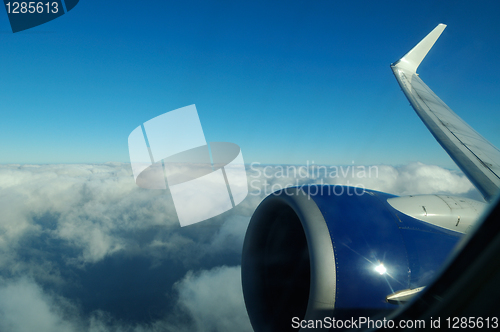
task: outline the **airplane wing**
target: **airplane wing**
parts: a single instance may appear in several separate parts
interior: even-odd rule
[[[445,28],[445,24],[440,24],[402,58],[391,65],[394,75],[413,108],[435,138],[479,191],[488,202],[492,200],[500,188],[500,151],[471,127],[447,106],[420,78],[416,71],[419,65]]]

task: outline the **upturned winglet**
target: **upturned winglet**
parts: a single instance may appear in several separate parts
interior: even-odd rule
[[[416,72],[419,65],[440,35],[446,26],[444,24],[440,24],[432,31],[409,52],[402,58],[390,66],[399,84],[413,108],[432,134],[467,177],[481,193],[486,201],[491,201],[498,193],[500,189],[500,150],[494,146],[472,128],[456,114],[425,84]]]
[[[404,56],[399,60],[392,65],[409,71],[415,73],[418,67],[427,54],[441,34],[446,27],[446,24],[439,24],[423,39],[413,48]]]

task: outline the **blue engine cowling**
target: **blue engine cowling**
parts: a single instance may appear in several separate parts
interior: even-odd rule
[[[386,201],[394,195],[352,187],[315,185],[305,187],[284,189],[270,195],[258,206],[249,224],[244,243],[242,258],[242,281],[245,303],[254,331],[281,331],[294,330],[292,320],[321,320],[327,317],[347,319],[353,317],[369,317],[374,314],[395,309],[397,305],[387,303],[386,297],[399,290],[425,286],[436,273],[462,235],[419,221],[396,210]]]

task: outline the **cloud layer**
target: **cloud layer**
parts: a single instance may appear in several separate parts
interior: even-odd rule
[[[0,324],[1,331],[188,331],[251,331],[243,302],[240,277],[240,255],[246,228],[254,209],[264,197],[272,191],[292,185],[319,183],[354,185],[400,195],[440,193],[478,197],[477,192],[463,174],[435,166],[416,163],[395,167],[386,165],[368,166],[351,165],[320,168],[285,165],[247,165],[249,196],[235,208],[207,221],[181,228],[168,190],[146,190],[135,185],[129,164],[109,163],[95,165],[0,165]]]

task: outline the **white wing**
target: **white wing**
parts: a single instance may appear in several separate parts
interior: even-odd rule
[[[419,65],[447,25],[440,24],[402,58],[390,66],[403,91],[418,115],[436,139],[488,202],[497,194],[500,185],[500,151],[471,127],[450,109],[420,78],[416,71]]]

